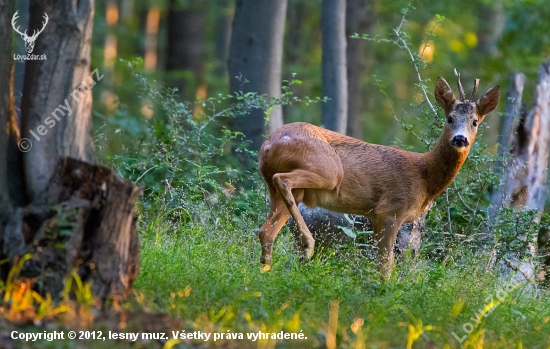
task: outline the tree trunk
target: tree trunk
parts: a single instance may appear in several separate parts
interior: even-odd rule
[[[542,212],[548,192],[546,184],[550,136],[550,60],[539,67],[538,83],[536,87],[535,98],[535,105],[521,120],[518,126],[517,133],[512,133],[512,161],[509,166],[502,194],[504,202],[517,209],[535,209]]]
[[[322,105],[322,123],[325,128],[341,133],[345,134],[347,129],[348,99],[347,91],[348,87],[346,64],[346,41],[345,32],[346,4],[345,0],[323,0],[322,7],[322,45],[323,49],[322,58],[322,96],[331,99]]]
[[[130,182],[118,179],[109,169],[88,163],[94,160],[94,149],[91,134],[91,88],[103,78],[100,72],[90,75],[91,35],[94,1],[60,2],[33,0],[30,7],[30,32],[42,28],[45,12],[49,17],[49,22],[39,36],[32,53],[38,56],[46,55],[46,60],[26,61],[23,102],[23,135],[16,154],[12,151],[19,135],[15,118],[12,59],[10,49],[0,52],[0,81],[4,82],[0,90],[0,259],[9,261],[1,265],[0,280],[5,281],[9,269],[25,254],[32,254],[32,259],[26,261],[19,276],[35,280],[35,287],[42,293],[57,297],[75,265],[83,282],[92,282],[94,294],[104,298],[111,292],[125,293],[130,290],[139,270],[139,239],[135,228],[134,207],[140,191]],[[11,27],[6,30],[14,7],[0,0],[0,39],[11,49]],[[14,180],[19,170],[19,154],[24,154],[24,174],[21,181]],[[6,194],[6,186],[13,193],[28,191],[28,201],[23,203],[18,196]]]
[[[507,173],[510,161],[510,152],[516,128],[522,112],[522,95],[526,78],[524,74],[520,73],[512,73],[510,79],[509,89],[508,89],[505,108],[505,115],[501,122],[501,127],[499,143],[498,156],[494,170],[497,175],[502,178],[507,178]],[[490,223],[494,222],[496,215],[504,203],[503,192],[504,180],[501,186],[492,189],[490,204]]]
[[[8,124],[14,117],[15,110],[14,106],[13,83],[13,60],[11,56],[11,50],[3,49],[0,53],[0,89],[0,226],[2,221],[2,215],[9,211],[11,201],[9,193],[8,166],[8,156],[7,152],[9,139],[9,129]],[[12,28],[10,24],[11,18],[14,12],[15,1],[5,0],[0,0],[0,41],[4,46],[11,48],[12,44]]]
[[[498,52],[498,42],[504,30],[506,21],[506,13],[502,1],[493,1],[495,2],[483,3],[478,4],[479,8],[477,12],[480,16],[478,22],[479,24],[477,33],[478,39],[478,44],[476,48],[476,52],[479,57],[481,57],[489,55],[495,57]]]
[[[11,56],[11,50],[5,49],[0,52],[0,96],[0,260],[6,259],[3,253],[3,232],[13,212],[13,204],[10,193],[10,178],[9,169],[11,168],[9,163],[10,159],[8,155],[13,146],[18,140],[18,132],[15,109],[13,71],[14,67],[13,60]],[[15,1],[7,0],[0,0],[0,42],[4,43],[4,47],[12,48],[12,36],[11,17],[13,17]],[[7,275],[8,270],[5,264],[0,266],[0,280],[3,280]]]
[[[25,29],[29,27],[29,10],[30,0],[17,0],[15,10],[19,13],[19,18],[16,23]],[[26,65],[25,61],[15,63],[15,78],[14,89],[19,92],[23,91],[24,85],[25,69]],[[14,35],[13,43],[12,47],[13,53],[25,53],[25,43],[19,35]],[[21,121],[22,98],[18,96],[15,101],[18,120]]]
[[[290,29],[285,31],[283,61],[284,61],[283,74],[288,74],[300,71],[306,66],[311,64],[311,59],[310,54],[303,55],[306,52],[313,52],[317,43],[317,39],[320,39],[318,27],[308,19],[320,17],[320,9],[318,9],[318,3],[307,0],[295,0],[289,2],[287,8],[287,28]],[[283,112],[284,124],[296,119],[292,115],[298,112],[292,104],[283,105]],[[303,98],[312,87],[307,84],[302,85],[294,85],[292,89],[294,94],[299,98]],[[300,120],[312,122],[311,118],[307,118]],[[303,78],[302,72],[296,77]],[[317,123],[319,123],[320,115],[317,115]]]
[[[249,92],[255,92],[269,96],[279,98],[281,93],[281,75],[283,40],[286,14],[287,0],[237,0],[232,28],[229,63],[230,90],[233,94],[238,91]],[[247,138],[252,141],[251,148],[255,150],[259,149],[264,139],[264,122],[265,114],[263,110],[253,110],[250,114],[236,119],[237,128],[244,133]],[[281,106],[277,106],[270,112],[267,132],[270,133],[282,126],[283,122]],[[242,75],[242,81],[235,78]]]
[[[173,71],[179,71],[174,75],[178,76],[171,83],[177,87],[181,91],[181,95],[187,100],[194,100],[196,91],[200,84],[204,83],[205,75],[205,38],[204,36],[206,28],[205,24],[204,5],[202,5],[195,0],[189,3],[184,7],[178,5],[178,0],[171,0],[168,15],[168,36],[166,69],[168,72]]]
[[[35,0],[30,3],[30,31],[41,28],[45,12],[49,17],[49,23],[36,42],[34,54],[47,56],[47,60],[27,61],[22,106],[22,137],[33,143],[32,148],[24,154],[25,179],[27,184],[27,193],[32,203],[45,189],[54,172],[57,161],[65,155],[90,162],[95,162],[94,147],[91,131],[92,86],[100,79],[90,75],[90,60],[92,27],[95,1],[91,0],[75,2],[71,1]],[[81,90],[74,93],[78,86],[82,86]],[[64,112],[63,107],[70,109]]]
[[[348,106],[347,127],[346,134],[354,138],[363,139],[363,134],[362,117],[365,95],[363,79],[369,66],[366,51],[366,41],[361,39],[354,39],[349,37],[356,33],[361,34],[370,33],[375,23],[375,19],[373,5],[374,0],[346,0],[346,31],[347,49],[346,53],[347,65],[348,95]]]
[[[217,0],[215,3],[217,16],[216,16],[215,51],[215,57],[216,67],[214,70],[215,76],[225,79],[227,78],[227,73],[230,41],[231,35],[231,28],[233,13],[233,7],[231,3],[226,0]]]
[[[513,122],[506,119],[503,125],[503,135],[507,132],[511,137],[502,137],[501,148],[507,149],[509,144],[511,148],[511,160],[504,163],[503,187],[492,194],[491,201],[492,206],[490,219],[494,220],[498,210],[504,204],[520,210],[527,209],[542,212],[548,193],[547,180],[550,134],[550,60],[540,66],[535,95],[535,105],[527,114],[523,112],[515,133],[512,129]],[[508,95],[509,99],[506,108],[507,115],[515,115],[520,108],[522,87],[525,79],[520,73],[512,76],[511,86]],[[511,256],[505,260],[508,272],[521,270],[521,273],[517,272],[515,278],[522,281],[526,276],[531,280],[535,278],[534,270],[530,263],[520,261],[516,256]],[[545,256],[548,252],[548,232],[543,229],[533,241],[526,241],[533,257],[537,254],[537,243],[541,248],[539,252]],[[548,269],[550,260],[546,255],[544,269]],[[544,276],[539,274],[539,278]]]

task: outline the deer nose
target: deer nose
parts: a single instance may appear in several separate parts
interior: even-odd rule
[[[465,147],[469,145],[468,139],[465,137],[461,135],[455,135],[451,141],[451,144],[456,147]]]

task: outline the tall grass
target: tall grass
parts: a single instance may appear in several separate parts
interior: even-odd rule
[[[187,328],[209,326],[217,331],[251,332],[264,331],[277,332],[281,330],[292,332],[303,330],[308,339],[304,342],[281,341],[277,347],[324,347],[329,317],[329,303],[338,301],[339,306],[336,336],[338,347],[357,348],[359,334],[364,348],[404,348],[415,338],[413,347],[421,348],[428,339],[437,343],[438,347],[461,348],[547,348],[550,343],[550,301],[547,292],[535,290],[530,284],[510,288],[511,282],[485,270],[487,260],[471,255],[463,258],[460,267],[451,262],[440,264],[421,258],[414,263],[407,261],[399,264],[390,281],[381,284],[374,265],[353,248],[321,251],[309,263],[299,264],[290,233],[282,233],[274,246],[274,264],[268,271],[259,264],[260,247],[254,232],[256,227],[247,217],[237,226],[233,217],[221,215],[219,224],[177,224],[165,220],[142,231],[142,269],[136,287],[155,303],[159,310],[166,310],[186,320]],[[245,341],[236,347],[252,347],[258,344]],[[498,301],[484,311],[491,300]],[[461,343],[453,335],[459,338],[466,336]]]

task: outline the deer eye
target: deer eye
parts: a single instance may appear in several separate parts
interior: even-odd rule
[[[478,120],[473,120],[473,124],[472,122],[473,127],[477,127],[478,123]]]
[[[449,116],[447,119],[447,121],[450,125],[451,124],[453,120],[452,117]]]

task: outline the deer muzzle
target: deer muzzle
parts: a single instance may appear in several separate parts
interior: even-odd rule
[[[456,135],[452,138],[451,143],[454,147],[460,148],[463,147],[467,147],[469,144],[469,142],[467,138],[462,135]]]

